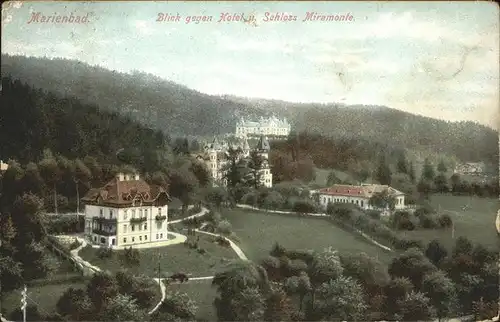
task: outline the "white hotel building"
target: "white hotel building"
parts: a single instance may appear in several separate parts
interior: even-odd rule
[[[167,241],[168,211],[168,204],[170,198],[165,188],[147,183],[136,174],[131,175],[119,173],[116,177],[107,183],[104,187],[90,190],[82,199],[85,204],[85,235],[92,243],[115,248],[122,248],[145,243],[155,244]]]
[[[319,195],[319,201],[322,207],[326,209],[329,203],[351,203],[356,205],[365,210],[374,209],[369,203],[372,196],[376,193],[380,193],[386,191],[395,198],[395,210],[405,209],[405,194],[387,185],[365,184],[360,186],[346,185],[335,185],[331,187],[321,189],[315,192]]]
[[[242,118],[236,125],[236,131],[235,133],[236,137],[250,137],[254,136],[258,137],[262,135],[267,136],[286,137],[290,134],[291,126],[286,119],[279,119],[276,117],[265,118],[261,117],[258,121],[252,121],[246,120]]]

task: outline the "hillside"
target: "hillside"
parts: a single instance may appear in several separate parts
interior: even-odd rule
[[[241,98],[232,96],[210,96],[148,74],[137,72],[130,74],[120,73],[66,59],[52,59],[2,55],[2,73],[23,81],[36,88],[41,88],[63,96],[74,96],[86,103],[95,104],[106,109],[128,115],[146,125],[173,135],[211,135],[233,132],[236,120],[241,116],[255,116],[275,114],[279,116],[289,118],[295,131],[305,131],[343,138],[362,138],[410,149],[453,155],[464,161],[484,161],[498,165],[498,139],[497,132],[484,126],[471,122],[461,122],[453,123],[415,115],[386,107],[376,106],[352,106],[325,104],[301,104],[270,100]]]
[[[115,156],[117,151],[123,148],[136,149],[141,151],[142,161],[150,165],[155,161],[149,153],[153,154],[156,149],[167,150],[168,137],[159,131],[153,131],[125,117],[112,112],[100,111],[96,106],[83,104],[76,98],[59,98],[50,93],[34,89],[18,80],[14,81],[6,76],[2,80],[2,94],[0,100],[0,115],[2,115],[2,125],[0,129],[0,157],[7,161],[9,158],[16,159],[22,163],[35,162],[40,159],[45,149],[49,149],[55,153],[59,153],[69,158],[82,158],[88,155],[95,157],[103,161],[117,161]]]

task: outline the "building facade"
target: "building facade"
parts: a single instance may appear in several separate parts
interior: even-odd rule
[[[170,198],[165,188],[147,183],[136,174],[126,174],[120,173],[103,187],[91,190],[81,199],[85,204],[85,235],[92,243],[110,247],[122,248],[141,244],[168,241],[167,231],[168,221],[168,204]]]
[[[399,191],[386,185],[363,184],[359,186],[347,185],[336,185],[327,188],[321,189],[316,192],[318,195],[320,204],[325,210],[329,203],[350,203],[355,204],[361,208],[367,210],[376,209],[371,206],[369,201],[374,194],[386,191],[391,196],[395,198],[395,209],[400,210],[406,208],[405,203],[405,194]]]
[[[261,117],[259,120],[255,121],[246,120],[243,118],[238,121],[236,125],[235,136],[241,138],[245,137],[260,136],[286,137],[290,134],[291,126],[286,119],[280,119],[274,116],[267,118]]]
[[[228,162],[228,152],[230,148],[240,151],[239,159],[249,162],[251,157],[252,152],[257,154],[262,160],[259,171],[260,185],[267,187],[272,187],[272,175],[268,160],[270,148],[270,144],[265,136],[261,136],[257,144],[254,148],[251,148],[246,137],[241,140],[240,144],[235,144],[231,145],[226,142],[220,143],[215,137],[212,143],[206,145],[203,152],[196,155],[197,159],[205,164],[214,181],[214,185],[225,186],[227,185],[226,175]]]

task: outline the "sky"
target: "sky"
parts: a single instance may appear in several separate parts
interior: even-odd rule
[[[2,5],[2,53],[75,59],[121,72],[144,71],[208,94],[274,99],[296,102],[309,102],[380,105],[450,121],[473,120],[497,129],[500,123],[499,90],[499,6],[491,2],[233,2],[132,2],[7,2]],[[62,15],[87,16],[87,24],[29,22],[33,13],[49,16]],[[353,18],[342,21],[303,21],[309,11],[322,15],[336,15]],[[243,15],[246,21],[219,21],[222,13]],[[270,21],[275,14],[295,17],[295,21]],[[180,17],[180,21],[158,21],[161,13]],[[185,21],[187,17],[212,16],[212,20],[203,22]]]

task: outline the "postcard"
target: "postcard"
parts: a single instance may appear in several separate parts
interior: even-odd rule
[[[353,321],[499,320],[500,226],[499,189],[499,6],[490,2],[443,2],[187,1],[9,1],[2,4],[0,138],[0,316],[2,321]]]

